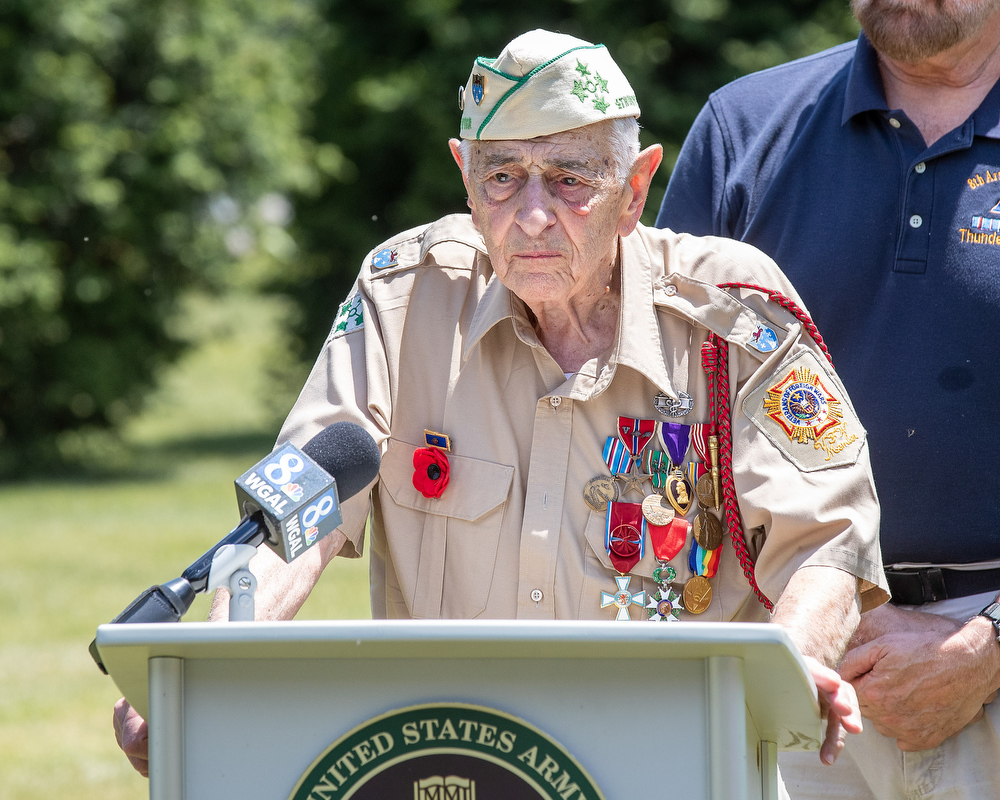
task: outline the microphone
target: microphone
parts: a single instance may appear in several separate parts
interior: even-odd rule
[[[235,481],[238,504],[243,518],[231,532],[189,566],[180,577],[146,590],[110,623],[177,622],[190,607],[196,595],[208,589],[213,560],[218,550],[228,545],[248,545],[256,547],[265,542],[287,562],[292,561],[339,526],[342,520],[340,502],[353,496],[371,483],[377,475],[380,463],[379,447],[366,431],[354,423],[343,421],[327,426],[300,450],[290,443],[283,444]],[[104,672],[94,640],[90,647],[91,655]]]

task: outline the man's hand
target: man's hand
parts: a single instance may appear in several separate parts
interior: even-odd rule
[[[828,721],[820,753],[821,761],[829,765],[834,763],[844,746],[847,733],[858,734],[862,728],[858,700],[853,687],[832,668],[839,660],[858,623],[860,616],[860,600],[855,576],[833,567],[807,566],[799,569],[792,576],[775,606],[771,621],[784,626],[806,661],[818,690],[822,714]]]
[[[811,656],[803,656],[818,690],[822,716],[828,720],[824,740],[821,746],[820,757],[824,764],[832,765],[844,748],[847,733],[856,734],[862,731],[861,713],[854,688],[834,670],[825,666]]]
[[[145,721],[123,697],[114,706],[113,722],[116,738],[119,746],[127,756],[132,766],[144,777],[148,777],[149,773],[148,750],[148,727]]]
[[[983,706],[995,699],[1000,681],[1000,651],[991,622],[977,617],[962,627],[937,615],[887,610],[884,614],[890,616],[903,614],[904,624],[895,628],[900,632],[885,632],[847,653],[840,667],[840,675],[857,690],[861,710],[880,734],[896,739],[899,750],[912,751],[928,749],[936,746],[982,716]],[[915,624],[922,617],[927,618],[922,629]]]

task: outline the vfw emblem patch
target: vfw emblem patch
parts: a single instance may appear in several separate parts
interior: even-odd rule
[[[782,427],[790,438],[800,443],[818,439],[831,429],[840,424],[843,418],[840,401],[826,389],[819,376],[806,367],[794,367],[783,379],[769,387],[764,402],[764,412]]]
[[[368,721],[342,737],[316,759],[291,794],[289,800],[381,800],[411,798],[415,800],[535,800],[603,800],[603,795],[583,768],[560,744],[529,724],[505,713],[478,706],[451,703],[413,706]]]

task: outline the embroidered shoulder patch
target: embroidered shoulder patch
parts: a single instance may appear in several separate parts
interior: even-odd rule
[[[867,435],[839,384],[812,353],[804,352],[787,361],[744,400],[743,411],[753,422],[793,463],[806,472],[855,463]]]
[[[340,306],[332,330],[332,336],[337,337],[365,327],[364,326],[362,300],[359,292],[355,292],[355,294],[347,298]]]

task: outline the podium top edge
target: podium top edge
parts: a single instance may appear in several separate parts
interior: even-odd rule
[[[599,645],[625,648],[624,656],[633,644],[641,649],[659,644],[718,646],[777,645],[786,647],[799,655],[787,632],[778,625],[766,623],[707,623],[689,622],[660,625],[606,621],[440,620],[355,620],[351,621],[301,621],[234,623],[197,622],[174,624],[103,624],[97,630],[97,644],[100,649],[120,647],[148,646],[153,648],[205,644],[251,645],[291,643],[416,644],[438,641],[445,643],[469,642],[544,643],[555,645]]]

